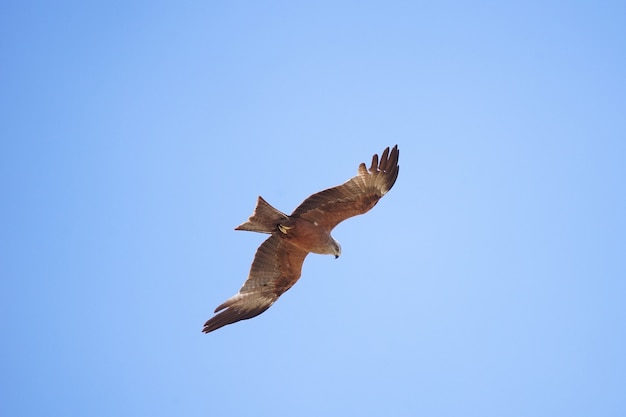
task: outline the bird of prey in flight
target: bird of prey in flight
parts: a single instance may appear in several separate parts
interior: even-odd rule
[[[341,253],[340,244],[330,235],[333,228],[342,221],[354,216],[366,213],[393,187],[399,172],[399,151],[396,144],[392,149],[386,148],[380,158],[374,153],[369,169],[363,162],[359,165],[357,175],[341,185],[318,192],[305,199],[290,215],[284,214],[267,203],[262,197],[258,197],[256,207],[251,217],[235,229],[271,234],[257,249],[248,277],[239,292],[218,306],[215,311],[216,315],[204,324],[203,332],[208,333],[226,325],[257,316],[269,308],[281,295],[292,287],[300,277],[304,259],[310,253],[334,255],[336,259]]]

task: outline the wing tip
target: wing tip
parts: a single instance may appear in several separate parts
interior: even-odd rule
[[[262,298],[246,296],[239,293],[227,300],[215,309],[216,315],[205,322],[202,331],[204,333],[209,333],[222,327],[243,320],[249,319],[257,316],[265,311],[275,302],[275,298],[261,297]]]
[[[377,177],[383,180],[379,183],[381,187],[381,191],[384,196],[387,192],[392,188],[396,181],[399,173],[399,167],[398,163],[399,159],[399,151],[397,143],[393,148],[386,147],[382,153],[379,162],[377,166],[373,166],[369,171],[373,174],[382,174],[382,176]],[[377,159],[377,155],[375,154],[373,159],[373,163]]]
[[[209,333],[222,327],[236,322],[243,319],[247,318],[242,315],[237,309],[232,308],[228,308],[206,321],[201,332],[205,333]],[[219,308],[215,311],[219,311]]]

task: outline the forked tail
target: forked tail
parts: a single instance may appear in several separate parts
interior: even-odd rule
[[[256,207],[251,217],[245,222],[235,228],[235,230],[243,230],[264,233],[271,233],[276,230],[276,226],[283,221],[287,220],[288,216],[274,208],[261,197],[259,195]]]

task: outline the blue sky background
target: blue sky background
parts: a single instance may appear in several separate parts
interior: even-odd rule
[[[95,2],[3,2],[0,14],[0,138],[0,212],[1,416],[260,416],[626,416],[626,221],[626,4],[608,1],[451,2],[347,1],[309,2]],[[313,255],[306,259],[301,280],[263,315],[204,335],[200,330],[216,306],[239,290],[263,235],[232,231],[252,213],[257,194],[287,213],[313,192],[342,183],[355,174],[358,164],[396,142],[401,150],[401,173],[393,190],[367,215],[342,222],[333,233],[344,249],[341,258]]]

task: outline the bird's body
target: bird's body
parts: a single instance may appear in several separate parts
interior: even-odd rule
[[[332,237],[329,231],[321,227],[315,222],[300,218],[294,218],[290,217],[289,220],[278,225],[279,235],[284,240],[305,251],[323,255],[325,254],[334,255],[337,259],[341,253],[340,245]]]
[[[262,197],[258,197],[257,204],[252,216],[235,229],[271,234],[257,251],[248,278],[238,293],[224,302],[214,312],[219,313],[204,324],[203,332],[207,333],[234,322],[255,317],[266,310],[286,291],[293,286],[300,276],[303,262],[308,253],[325,254],[334,255],[336,259],[341,253],[340,245],[331,235],[332,229],[340,222],[350,217],[369,211],[394,184],[399,170],[398,162],[399,152],[396,145],[389,153],[389,147],[384,150],[379,164],[378,155],[374,155],[369,170],[363,163],[359,167],[357,175],[342,185],[313,194],[301,203],[291,215],[284,214],[267,203]]]
[[[340,254],[340,249],[339,244],[330,236],[330,230],[320,226],[320,224],[314,220],[308,220],[300,216],[294,215],[289,216],[282,213],[267,203],[262,197],[258,197],[257,205],[253,214],[248,221],[237,227],[235,230],[242,230],[273,234],[274,232],[281,238],[291,243],[304,251],[319,254],[334,254],[337,258]]]

